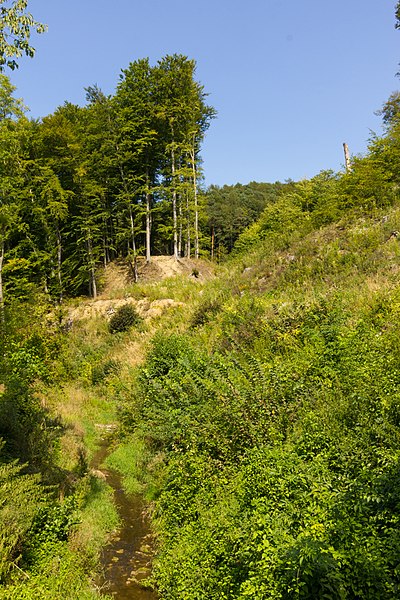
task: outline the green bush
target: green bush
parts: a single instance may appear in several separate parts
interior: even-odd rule
[[[141,322],[141,318],[135,309],[131,304],[126,304],[121,306],[111,318],[109,324],[109,329],[111,333],[123,332],[126,331],[132,327],[137,325]]]
[[[41,489],[37,475],[22,474],[23,465],[18,465],[17,461],[8,464],[3,462],[4,458],[0,457],[0,520],[1,524],[0,539],[0,582],[15,565],[19,558],[22,545],[37,513],[41,503]],[[0,451],[3,446],[3,442],[0,438]]]

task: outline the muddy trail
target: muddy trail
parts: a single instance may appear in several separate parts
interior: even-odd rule
[[[145,511],[145,506],[140,495],[127,495],[123,489],[121,474],[103,465],[106,458],[110,452],[111,439],[105,437],[99,441],[99,448],[91,462],[92,469],[101,471],[104,475],[107,482],[113,490],[115,504],[121,520],[121,526],[109,543],[103,550],[101,560],[103,571],[101,586],[106,593],[113,595],[116,600],[157,600],[158,596],[153,590],[147,588],[145,584],[150,575],[152,554],[152,537]]]

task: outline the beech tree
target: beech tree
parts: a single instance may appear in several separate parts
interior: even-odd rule
[[[173,253],[176,259],[182,253],[182,230],[183,205],[186,196],[186,216],[190,216],[187,193],[191,190],[193,203],[195,207],[195,241],[196,252],[198,256],[198,214],[197,207],[198,155],[200,144],[211,120],[215,115],[215,109],[206,105],[205,100],[206,95],[202,86],[194,80],[196,63],[185,56],[175,54],[165,57],[159,61],[156,68],[158,97],[158,116],[164,143],[164,188],[169,191],[172,205],[173,233]]]
[[[0,71],[7,67],[13,70],[19,66],[17,60],[24,55],[34,57],[35,50],[30,43],[31,32],[41,33],[46,32],[47,26],[35,20],[33,16],[27,11],[28,4],[28,0],[0,0]]]
[[[128,210],[132,250],[136,261],[137,246],[135,238],[135,231],[141,219],[144,211],[145,217],[145,245],[146,261],[150,263],[151,253],[151,220],[152,198],[153,191],[157,183],[157,174],[159,167],[159,136],[156,128],[155,115],[156,111],[154,87],[155,87],[154,72],[149,63],[149,59],[142,59],[132,63],[122,73],[114,101],[118,136],[116,143],[116,156],[121,178],[121,197]]]
[[[43,213],[43,227],[46,233],[46,241],[45,246],[49,257],[50,269],[50,273],[54,273],[55,277],[49,277],[50,280],[55,278],[55,284],[51,282],[56,291],[56,296],[61,304],[63,298],[64,286],[62,270],[63,254],[63,249],[62,228],[68,216],[68,198],[70,194],[68,191],[64,190],[57,175],[48,167],[42,166],[36,176],[38,197],[41,201]],[[46,291],[50,291],[46,283]]]
[[[86,169],[90,175],[91,180],[96,182],[101,190],[100,199],[102,207],[101,213],[102,223],[102,261],[105,267],[116,256],[115,231],[115,192],[119,178],[119,174],[116,164],[115,156],[116,152],[116,136],[115,113],[112,103],[112,98],[106,95],[95,85],[86,88],[86,97],[89,103],[83,114],[84,122],[82,134]]]
[[[4,74],[0,74],[0,193],[0,307],[1,319],[4,320],[4,302],[3,273],[5,262],[6,247],[11,235],[17,227],[19,222],[17,196],[18,198],[18,190],[21,185],[22,169],[22,162],[20,158],[21,150],[16,119],[23,117],[23,105],[21,100],[14,97],[15,88]]]
[[[214,111],[206,105],[203,87],[195,79],[195,62],[180,54],[163,58],[153,67],[147,58],[133,62],[123,71],[114,96],[106,97],[96,85],[87,88],[87,106],[81,107],[66,103],[38,122],[25,119],[23,103],[12,96],[14,90],[5,75],[0,74],[0,169],[1,175],[0,230],[0,306],[3,302],[2,279],[4,274],[6,292],[12,289],[18,298],[27,297],[35,288],[44,291],[55,301],[62,302],[64,296],[88,293],[96,298],[98,287],[97,268],[116,258],[128,260],[137,279],[137,257],[145,254],[146,261],[150,263],[152,253],[171,253],[189,256],[194,241],[195,256],[199,256],[199,199],[198,184],[201,177],[200,146]]]
[[[384,124],[389,129],[395,122],[400,123],[400,92],[395,90],[389,97],[381,109],[376,112],[377,115],[381,116]]]

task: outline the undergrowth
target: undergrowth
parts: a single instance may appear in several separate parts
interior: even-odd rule
[[[122,427],[135,434],[133,454],[122,469],[136,475],[138,463],[134,446],[143,447],[149,469],[143,485],[152,485],[153,521],[160,542],[153,576],[163,599],[228,598],[395,598],[398,588],[397,556],[400,550],[398,480],[400,429],[399,327],[400,295],[398,277],[400,242],[392,233],[400,215],[398,205],[375,210],[369,215],[357,210],[344,214],[341,221],[316,229],[309,228],[267,237],[249,253],[233,257],[218,281],[210,282],[201,298],[192,303],[192,316],[185,326],[161,330],[153,340],[153,345],[131,391],[122,398]],[[158,462],[152,481],[152,461]]]

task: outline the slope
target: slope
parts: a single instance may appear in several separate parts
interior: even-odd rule
[[[400,304],[399,273],[400,243],[397,232],[400,210],[396,203],[381,209],[345,211],[337,222],[315,229],[308,224],[295,230],[278,227],[246,253],[232,260],[219,279],[209,283],[188,316],[188,306],[155,337],[145,364],[137,376],[133,392],[126,397],[121,419],[131,436],[126,445],[143,443],[149,456],[142,480],[154,501],[154,524],[160,544],[154,574],[162,599],[229,598],[393,598],[397,595],[400,506],[398,492],[400,378],[399,316]]]

